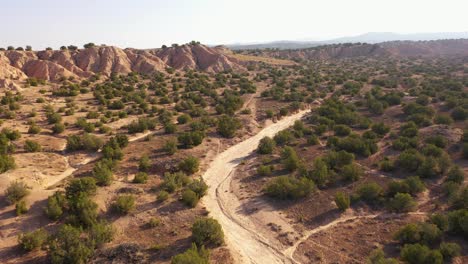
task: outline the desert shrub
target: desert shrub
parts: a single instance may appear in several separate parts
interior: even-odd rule
[[[276,142],[272,139],[269,137],[265,137],[261,139],[257,148],[257,152],[260,154],[271,154],[276,146]]]
[[[5,191],[5,196],[7,201],[11,204],[13,204],[19,201],[30,193],[29,188],[24,182],[18,181],[14,181],[9,184]]]
[[[374,182],[368,182],[360,185],[357,190],[357,195],[358,193],[359,198],[367,202],[375,202],[379,200],[383,192],[383,190],[381,186]]]
[[[393,161],[388,159],[386,156],[379,164],[380,171],[381,170],[385,172],[391,172],[395,170],[395,165]]]
[[[441,114],[437,114],[434,118],[434,122],[437,124],[451,125],[454,121],[449,115]]]
[[[40,152],[42,149],[41,145],[37,142],[30,140],[26,140],[25,143],[25,147],[24,145],[25,151],[30,152]]]
[[[164,178],[164,180],[161,186],[164,190],[170,193],[172,193],[178,189],[179,188],[186,185],[190,182],[190,179],[185,173],[181,172],[177,172],[175,173],[165,173]]]
[[[156,126],[156,120],[148,118],[140,118],[136,121],[134,121],[127,126],[128,132],[128,133],[133,134],[137,133],[141,133],[147,130],[151,130],[155,128]]]
[[[440,244],[440,251],[444,259],[444,260],[449,261],[454,257],[459,256],[461,251],[461,247],[456,243],[450,243],[444,242]]]
[[[93,252],[92,244],[85,238],[81,234],[81,230],[70,225],[62,225],[58,231],[48,243],[48,250],[51,262],[54,264],[77,263],[87,263]]]
[[[230,138],[234,137],[237,131],[237,130],[241,128],[241,124],[239,120],[237,118],[228,116],[227,115],[223,115],[218,119],[217,124],[217,130],[220,135],[226,138]]]
[[[402,249],[400,255],[401,255],[401,259],[407,262],[407,263],[414,264],[427,263],[425,262],[431,251],[427,246],[418,244],[406,244]]]
[[[291,132],[290,131],[286,129],[286,130],[279,131],[273,138],[277,145],[281,145],[280,146],[288,144],[293,140],[293,136]]]
[[[175,139],[170,139],[165,142],[163,148],[164,151],[170,155],[172,155],[176,153],[178,149],[177,147],[178,141],[177,143],[177,139],[173,138]]]
[[[64,194],[61,192],[57,192],[52,195],[48,197],[47,204],[46,209],[45,207],[45,212],[49,219],[54,220],[58,220],[63,214],[63,209],[66,203],[66,199]]]
[[[196,193],[193,191],[189,189],[186,189],[182,194],[182,200],[184,204],[193,208],[196,206],[199,200],[199,199]]]
[[[151,162],[148,156],[147,155],[143,155],[140,159],[139,161],[139,165],[138,167],[139,171],[144,172],[148,172],[150,170],[151,166]]]
[[[449,226],[448,231],[454,234],[458,234],[466,236],[468,235],[468,229],[466,225],[467,222],[468,224],[468,210],[466,209],[462,209],[458,210],[452,211],[447,214]]]
[[[134,183],[142,184],[147,182],[148,178],[148,174],[144,172],[138,172],[135,176],[133,180],[133,184]]]
[[[382,122],[378,123],[376,123],[371,126],[372,131],[381,136],[385,135],[386,134],[390,131],[390,127],[387,126]]]
[[[280,176],[273,179],[265,186],[264,191],[269,196],[280,199],[295,199],[304,197],[308,195],[315,190],[315,186],[313,182],[306,178],[302,178],[298,179],[290,176]]]
[[[28,134],[39,134],[41,132],[41,128],[39,126],[35,124],[31,124],[28,130]]]
[[[185,148],[191,148],[200,145],[203,141],[205,134],[203,131],[194,131],[190,132],[185,132],[179,135],[178,137],[178,141],[184,149]]]
[[[54,134],[58,134],[62,133],[65,129],[65,125],[62,123],[55,123],[53,127],[52,126],[52,131]]]
[[[431,144],[436,146],[440,148],[444,148],[447,146],[448,142],[448,140],[444,137],[440,135],[436,135],[428,137],[425,141],[427,144]]]
[[[383,250],[381,248],[377,248],[371,252],[368,258],[368,263],[371,264],[397,264],[399,263],[398,260],[391,258],[385,258],[385,254]]]
[[[397,160],[398,165],[405,169],[406,170],[412,172],[416,171],[421,165],[424,161],[424,158],[420,153],[413,149],[410,149],[405,151],[400,154]]]
[[[73,197],[73,199],[69,199],[67,205],[69,206],[68,211],[70,214],[67,219],[69,223],[75,226],[83,227],[84,228],[88,228],[92,226],[97,223],[98,211],[98,205],[88,196],[84,193],[80,193],[77,197]]]
[[[285,168],[286,169],[291,172],[295,170],[299,167],[300,163],[300,160],[296,152],[292,147],[287,146],[285,147],[284,147],[281,154],[282,162]]]
[[[345,125],[335,125],[333,128],[334,132],[336,136],[346,136],[350,134],[351,132],[351,128]]]
[[[348,181],[355,181],[359,180],[363,173],[362,169],[356,164],[354,163],[343,166],[341,172],[342,178]]]
[[[177,119],[178,123],[181,124],[185,124],[191,121],[191,117],[190,116],[186,114],[183,114],[177,117]]]
[[[307,137],[307,144],[309,145],[313,145],[311,146],[319,144],[319,140],[316,135],[309,135],[311,136]]]
[[[188,174],[193,174],[197,172],[199,168],[199,162],[198,158],[192,156],[188,156],[178,164],[179,169],[184,172]]]
[[[465,178],[464,172],[459,166],[455,165],[451,167],[447,174],[447,178],[446,181],[450,181],[455,182],[460,184],[464,182],[464,178]]]
[[[395,233],[394,238],[402,244],[413,243],[434,244],[441,238],[442,232],[437,225],[430,223],[410,223],[405,226]]]
[[[97,185],[102,186],[109,186],[111,183],[113,178],[112,167],[114,164],[111,160],[105,159],[103,159],[98,162],[97,162],[93,168],[92,173]]]
[[[268,176],[272,174],[272,166],[268,165],[260,165],[257,169],[257,173],[262,176]]]
[[[135,197],[132,195],[119,195],[116,199],[113,204],[113,207],[114,211],[120,214],[128,214],[134,208],[135,204]]]
[[[97,190],[96,181],[94,178],[88,177],[84,177],[82,178],[74,179],[69,183],[65,189],[66,198],[71,201],[75,198],[81,196],[79,195],[83,194],[86,196],[91,196],[95,194]]]
[[[329,179],[330,172],[326,162],[321,158],[319,157],[313,160],[313,170],[309,173],[309,177],[320,187],[322,187],[326,185]]]
[[[168,192],[163,190],[164,191],[160,191],[157,196],[157,201],[162,202],[168,199],[169,198],[169,194]]]
[[[208,189],[208,187],[202,178],[194,180],[192,182],[187,185],[188,189],[192,190],[197,196],[199,198],[203,197],[206,193]]]
[[[172,134],[176,132],[177,130],[177,126],[175,124],[171,123],[168,123],[164,124],[164,130],[166,134]]]
[[[67,138],[67,142],[66,149],[70,151],[84,150],[91,151],[96,151],[100,149],[103,145],[103,140],[93,135],[87,133],[81,136],[76,135],[72,135]]]
[[[111,242],[113,238],[115,231],[112,225],[104,221],[102,221],[93,225],[89,230],[89,237],[90,241],[94,246],[95,247],[99,247],[106,243]]]
[[[154,217],[152,218],[148,221],[148,225],[150,228],[154,228],[161,225],[161,220],[157,218]]]
[[[339,210],[344,211],[348,208],[349,208],[350,204],[350,199],[348,194],[341,192],[337,192],[335,195],[335,203],[339,209]]]
[[[447,231],[449,226],[448,218],[446,215],[438,213],[437,213],[430,216],[430,223],[434,224],[442,231]]]
[[[17,202],[15,206],[15,211],[17,216],[19,216],[26,213],[28,210],[26,203],[24,200],[21,200]]]
[[[391,211],[400,212],[408,212],[412,210],[416,207],[416,203],[411,195],[406,193],[396,193],[394,197],[389,200],[388,206]]]
[[[38,229],[36,230],[31,232],[23,233],[18,236],[18,242],[21,248],[26,251],[32,251],[32,250],[40,248],[46,241],[48,237],[48,232],[43,229]]]
[[[209,264],[209,254],[208,249],[207,251],[203,245],[199,250],[197,247],[195,243],[193,243],[190,249],[189,249],[183,253],[174,256],[171,260],[171,264]]]
[[[195,221],[192,227],[192,238],[195,243],[200,246],[202,245],[211,246],[221,246],[224,242],[224,234],[221,226],[218,221],[212,218],[200,218]]]

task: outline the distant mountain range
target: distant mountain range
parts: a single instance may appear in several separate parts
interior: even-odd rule
[[[252,49],[264,49],[268,48],[283,49],[300,49],[314,47],[322,45],[345,43],[368,43],[372,44],[390,41],[402,41],[406,40],[413,41],[421,41],[445,39],[468,39],[468,31],[466,32],[452,32],[430,33],[401,34],[388,32],[372,32],[356,36],[344,37],[321,41],[306,40],[300,41],[292,41],[286,40],[262,43],[246,44],[230,44],[226,46],[233,50]]]

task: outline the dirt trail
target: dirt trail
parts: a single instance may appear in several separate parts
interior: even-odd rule
[[[226,242],[231,249],[237,263],[294,263],[292,259],[272,245],[269,240],[257,233],[249,219],[238,212],[238,206],[240,202],[230,193],[230,183],[232,179],[232,172],[237,165],[253,151],[255,150],[259,142],[263,137],[268,136],[272,137],[278,132],[291,126],[294,122],[304,116],[310,110],[304,110],[292,115],[284,118],[270,125],[262,130],[254,136],[244,141],[229,148],[225,151],[221,153],[211,162],[209,167],[203,176],[204,179],[210,188],[207,195],[203,198],[203,202],[212,217],[218,220],[222,226],[226,235]]]

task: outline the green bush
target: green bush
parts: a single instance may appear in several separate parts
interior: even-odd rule
[[[66,201],[65,195],[61,192],[55,192],[54,194],[48,197],[47,205],[45,209],[45,212],[49,219],[54,220],[58,220],[63,214],[63,208],[65,207]]]
[[[258,146],[257,151],[260,154],[271,154],[276,146],[276,142],[274,140],[269,137],[265,137],[261,139]]]
[[[382,196],[383,190],[381,186],[374,182],[369,182],[360,185],[357,190],[357,193],[360,199],[363,199],[364,201],[372,203],[380,200],[381,194]]]
[[[388,206],[391,211],[398,212],[407,212],[412,211],[416,207],[416,203],[411,195],[406,193],[396,193],[394,197],[390,199]]]
[[[182,200],[184,204],[193,208],[198,204],[199,199],[196,193],[193,191],[189,189],[186,189],[182,194]]]
[[[427,263],[425,262],[429,255],[431,250],[426,246],[425,245],[415,244],[406,244],[402,249],[400,255],[401,255],[401,259],[411,264],[416,264]]]
[[[337,192],[335,195],[335,203],[339,209],[339,210],[344,211],[349,208],[350,204],[350,200],[349,195],[343,192]]]
[[[100,149],[103,145],[103,141],[99,138],[93,135],[87,133],[81,136],[76,135],[72,135],[67,138],[67,142],[66,149],[70,151],[84,150],[91,151],[96,151]]]
[[[133,184],[134,183],[142,184],[147,182],[148,178],[148,174],[144,172],[138,172],[135,176],[133,180]]]
[[[196,244],[193,243],[191,248],[186,251],[183,253],[174,256],[171,260],[171,264],[209,264],[209,254],[208,249],[207,251],[203,245],[199,250],[196,245]]]
[[[460,184],[464,182],[465,174],[464,172],[459,166],[455,165],[451,167],[447,174],[447,176],[446,181],[450,181],[455,182]]]
[[[112,225],[107,223],[107,222],[102,221],[95,224],[89,229],[89,237],[90,241],[94,246],[95,247],[99,247],[106,243],[111,242],[113,238],[115,231]]]
[[[454,257],[459,256],[461,252],[461,247],[456,243],[447,243],[445,242],[440,244],[440,251],[444,259],[444,260],[449,261]]]
[[[112,161],[106,159],[102,159],[102,160],[95,164],[92,171],[94,179],[96,180],[96,184],[100,186],[108,186],[111,184],[113,177],[112,168],[111,170],[112,162]]]
[[[73,200],[73,199],[78,197],[81,195],[90,196],[95,194],[97,190],[96,181],[94,178],[88,177],[82,177],[84,178],[73,179],[68,185],[65,189],[66,193],[66,196],[68,200]]]
[[[176,153],[178,148],[177,147],[177,139],[171,139],[166,141],[163,147],[163,150],[170,155],[172,155]]]
[[[3,173],[11,169],[14,169],[16,166],[14,158],[10,155],[4,154],[0,154],[0,173]]]
[[[169,195],[170,194],[166,191],[160,191],[157,196],[157,200],[160,202],[162,202],[168,199]]]
[[[26,213],[28,210],[26,203],[24,200],[21,200],[17,202],[15,206],[15,211],[17,216],[19,216]]]
[[[7,201],[11,204],[13,204],[19,201],[30,193],[29,188],[24,182],[18,181],[14,181],[9,184],[5,191],[5,196]]]
[[[343,166],[341,173],[341,174],[344,180],[351,181],[356,181],[360,179],[363,173],[362,169],[356,164],[354,163]]]
[[[272,166],[270,165],[260,165],[257,169],[257,173],[262,176],[268,176],[272,174]]]
[[[280,176],[275,178],[268,182],[263,191],[268,195],[275,198],[282,199],[295,199],[304,197],[308,195],[315,190],[315,186],[313,182],[306,178],[302,178],[298,179],[290,176]]]
[[[93,253],[93,245],[85,238],[81,234],[81,230],[70,225],[62,225],[55,236],[49,241],[48,246],[48,250],[51,262],[54,264],[58,264],[73,263],[80,264],[87,263],[89,259]]]
[[[197,245],[216,246],[221,246],[224,242],[224,234],[220,224],[219,225],[218,221],[212,218],[200,218],[195,221],[192,227],[192,238]]]
[[[31,140],[27,140],[26,139],[24,148],[26,152],[40,152],[42,149],[41,145],[37,142]]]
[[[164,178],[164,180],[161,186],[164,190],[170,193],[172,193],[178,189],[179,188],[186,185],[190,182],[190,178],[185,174],[182,172],[177,172],[175,173],[165,173]]]
[[[368,263],[371,264],[397,264],[399,263],[398,260],[391,258],[385,258],[385,256],[384,251],[380,248],[373,250],[368,258]]]
[[[24,233],[23,233],[18,236],[18,242],[21,248],[26,251],[32,251],[32,250],[40,248],[46,241],[48,237],[48,233],[43,229],[38,229],[32,232]]]
[[[188,188],[189,189],[196,193],[197,197],[199,198],[203,197],[206,193],[208,189],[208,187],[206,183],[205,183],[203,179],[197,179],[195,180],[194,180],[187,186]]]
[[[237,130],[241,128],[241,123],[237,118],[228,116],[227,115],[223,115],[218,119],[217,126],[217,130],[220,135],[226,138],[230,138],[234,137],[237,131]]]
[[[133,195],[119,195],[116,199],[113,204],[113,210],[120,214],[128,214],[134,208],[135,204],[135,199]]]
[[[299,167],[300,163],[300,160],[296,152],[292,147],[287,146],[285,147],[284,147],[281,154],[282,162],[286,170],[290,171],[291,172],[295,170]]]
[[[139,165],[138,167],[139,171],[144,172],[148,172],[150,170],[151,166],[151,162],[148,156],[147,155],[143,155],[140,159],[139,161]]]
[[[188,156],[178,164],[179,169],[188,174],[193,174],[197,172],[199,168],[199,162],[198,158],[192,156]]]

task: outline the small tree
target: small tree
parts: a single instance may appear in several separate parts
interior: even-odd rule
[[[81,235],[81,230],[70,225],[62,225],[56,235],[50,240],[48,249],[50,258],[52,263],[56,264],[61,263],[86,263],[91,256],[93,252],[92,244]]]
[[[196,220],[192,227],[192,237],[194,241],[197,245],[206,245],[219,246],[224,243],[224,234],[220,224],[219,225],[218,221],[212,218],[201,218]]]
[[[163,150],[170,155],[172,155],[176,153],[178,149],[177,146],[177,139],[173,138],[175,139],[170,139],[166,141],[163,147]]]
[[[26,213],[28,210],[26,203],[24,200],[20,200],[20,201],[16,203],[15,208],[16,215],[19,216]]]
[[[335,195],[335,203],[337,206],[341,211],[345,211],[350,205],[350,199],[348,194],[341,192],[337,192]]]
[[[148,174],[144,172],[138,172],[135,176],[133,180],[133,183],[140,183],[138,184],[146,183],[148,179]]]

